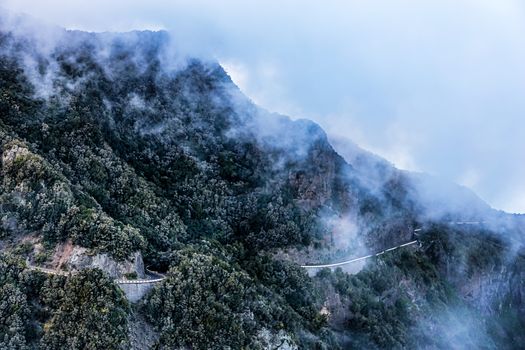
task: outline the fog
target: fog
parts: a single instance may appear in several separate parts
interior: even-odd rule
[[[163,72],[169,75],[185,67],[188,57],[194,56],[208,58],[213,56],[213,46],[199,50],[190,47],[187,39],[183,40],[180,33],[131,32],[124,34],[107,33],[95,36],[85,33],[67,33],[52,25],[46,25],[29,17],[3,16],[1,25],[12,30],[20,36],[33,39],[33,45],[20,51],[19,59],[34,88],[38,98],[46,98],[58,92],[56,88],[71,92],[90,81],[90,72],[74,81],[62,79],[52,51],[57,47],[74,51],[88,43],[90,52],[109,79],[128,68],[114,66],[110,58],[122,51],[133,52],[129,57],[138,74],[143,74],[147,70],[153,56],[158,60]],[[357,145],[348,140],[352,127],[350,121],[334,115],[332,119],[315,119],[327,129],[332,143],[337,151],[351,164],[358,175],[358,183],[382,203],[381,208],[389,208],[389,204],[384,196],[383,189],[390,182],[397,183],[407,176],[412,183],[410,197],[418,202],[424,213],[419,220],[441,220],[451,213],[457,213],[455,220],[476,220],[487,215],[487,208],[474,194],[439,179],[420,174],[400,173],[391,168],[389,163],[363,150]],[[312,146],[318,138],[324,138],[324,133],[313,124],[304,120],[297,120],[292,127],[287,118],[256,107],[235,88],[226,82],[216,95],[213,104],[219,109],[233,107],[238,116],[253,115],[257,117],[241,122],[242,128],[231,128],[227,134],[231,137],[256,137],[259,143],[287,151],[285,156],[279,153],[272,163],[273,171],[280,172],[290,159],[305,161]],[[373,228],[366,217],[359,223],[352,217],[333,217],[329,212],[323,220],[334,232],[332,244],[342,251],[358,249],[366,244],[357,240],[359,230],[366,232]],[[173,117],[152,123],[151,117],[140,117],[135,124],[136,131],[143,136],[152,134],[161,135],[177,129],[180,121]],[[155,106],[147,104],[140,94],[130,92],[127,112],[147,115],[154,114]],[[226,64],[227,72],[240,87],[247,86],[246,77]],[[190,85],[181,90],[188,102],[199,103],[199,93]],[[375,137],[377,133],[390,132],[379,125],[370,137]],[[403,135],[406,131],[400,128],[396,131],[392,131],[390,135]],[[71,65],[81,64],[73,56],[69,58]],[[399,166],[400,160],[393,156],[387,158]],[[396,147],[406,147],[405,143],[400,141]],[[201,43],[197,40],[192,44],[196,47]],[[407,222],[399,222],[399,226],[405,226]],[[339,128],[340,123],[349,126]],[[353,241],[353,248],[347,245]],[[467,143],[466,147],[473,146]]]
[[[429,104],[434,108],[430,116],[417,118],[406,111],[410,126],[403,125],[404,112],[398,115],[398,120],[390,115],[388,103],[393,101],[393,96],[386,98],[389,92],[379,89],[377,97],[371,89],[369,99],[365,98],[363,103],[372,103],[378,110],[373,113],[364,106],[360,113],[352,114],[352,109],[337,111],[337,103],[325,103],[337,98],[335,88],[340,77],[334,79],[333,86],[327,81],[334,72],[324,71],[329,68],[348,73],[345,65],[335,66],[323,65],[313,72],[303,65],[302,71],[305,75],[302,88],[313,94],[302,106],[287,88],[297,83],[293,80],[280,82],[282,75],[273,68],[263,69],[263,74],[273,77],[268,81],[262,80],[256,84],[266,83],[281,87],[274,91],[261,84],[262,96],[250,87],[254,80],[252,71],[248,63],[226,63],[225,66],[235,81],[257,102],[279,111],[287,111],[293,117],[309,116],[321,123],[328,131],[336,148],[354,166],[362,185],[379,200],[378,208],[390,208],[382,190],[386,183],[393,180],[395,185],[403,184],[402,173],[391,168],[383,161],[364,152],[345,139],[354,138],[357,143],[385,156],[399,166],[415,170],[426,170],[425,163],[418,159],[419,152],[431,152],[424,154],[424,160],[439,167],[441,158],[450,160],[448,167],[469,165],[464,178],[455,180],[475,188],[474,184],[481,181],[481,166],[495,168],[495,174],[505,170],[507,159],[512,155],[516,156],[512,161],[514,172],[520,174],[520,147],[509,147],[491,163],[489,149],[493,147],[491,139],[484,139],[483,130],[497,133],[502,123],[513,121],[513,114],[496,119],[489,125],[484,125],[477,119],[479,114],[466,114],[462,120],[457,113],[453,114],[457,119],[442,114],[439,120],[432,120],[436,113],[446,111],[449,107],[442,109],[436,99],[447,97],[450,92],[446,88],[433,90],[439,96]],[[134,52],[129,58],[134,70],[147,69],[149,48],[154,47],[153,54],[161,63],[167,74],[184,66],[188,55],[204,56],[215,55],[224,62],[222,49],[214,46],[200,48],[199,36],[189,36],[197,41],[180,40],[182,33],[175,34],[174,45],[163,45],[168,39],[163,34],[131,33],[120,36],[109,34],[97,36],[97,40],[86,41],[88,49],[100,66],[105,67],[107,76],[118,75],[123,67],[111,66],[111,56],[127,50]],[[239,115],[257,113],[256,118],[243,129],[232,128],[227,134],[231,137],[241,137],[246,133],[254,133],[258,142],[288,151],[273,164],[277,172],[289,157],[304,162],[314,141],[325,136],[314,125],[304,120],[298,121],[290,128],[290,121],[276,114],[259,111],[234,88],[225,83],[224,89],[219,88],[211,99],[215,108],[229,107],[231,103]],[[22,36],[35,36],[35,42],[19,52],[20,62],[35,87],[35,91],[39,98],[47,98],[56,93],[55,89],[74,90],[90,81],[89,72],[72,82],[67,80],[61,82],[61,73],[54,61],[52,52],[55,45],[67,50],[71,46],[75,50],[74,35],[64,37],[64,33],[50,27],[42,32],[39,26],[37,31],[26,22],[18,22],[16,31]],[[477,198],[468,191],[459,193],[447,183],[420,175],[410,175],[426,185],[414,189],[420,201],[426,205],[426,219],[441,219],[448,213],[444,209],[462,214],[457,220],[478,219],[476,215],[485,211],[483,204],[476,208]],[[343,253],[366,251],[366,243],[361,240],[363,232],[372,229],[392,232],[397,235],[400,226],[406,235],[410,235],[412,228],[405,225],[409,218],[396,217],[394,213],[385,214],[391,226],[368,226],[367,218],[358,218],[351,215],[341,216],[328,212],[319,217],[331,232],[331,244]],[[455,348],[468,348],[473,344],[486,343],[485,331],[473,323],[475,317],[452,308],[421,322],[421,328],[431,328],[437,325],[447,325],[438,330],[443,336],[442,343]],[[130,114],[135,112],[145,118],[135,124],[137,133],[161,135],[177,128],[177,117],[152,124],[147,113],[155,113],[155,105],[150,105],[140,94],[133,92],[128,95]],[[460,163],[462,152],[468,152],[478,148],[483,151],[482,164],[474,162]],[[188,101],[197,104],[201,101],[199,95],[190,84],[181,92]],[[424,147],[434,137],[441,137],[437,155]],[[522,142],[519,138],[507,140],[502,134],[496,137],[493,144]],[[521,201],[518,178],[513,196],[506,199]],[[379,244],[386,248],[393,244],[390,236],[385,236]],[[316,85],[308,85],[308,74],[317,74]],[[402,101],[407,91],[396,91],[397,102]],[[72,55],[67,62],[76,65],[84,64]],[[454,134],[453,126],[457,124],[464,127],[461,134]],[[449,125],[446,134],[441,134],[440,123]],[[511,132],[519,134],[520,128],[519,119]],[[391,78],[402,73],[396,72],[390,76],[386,67],[382,73]],[[474,111],[481,113],[485,101],[479,100],[480,105]],[[318,101],[313,97],[318,88],[322,92]],[[498,175],[498,186],[503,187],[504,178]],[[79,42],[90,35],[78,33]],[[361,77],[360,83],[367,88],[366,77]],[[469,124],[473,120],[476,128],[469,132]],[[446,170],[427,171],[446,175]],[[278,97],[278,105],[273,105],[270,99]],[[417,139],[416,147],[410,144],[413,138]],[[157,51],[156,40],[160,42],[161,49]],[[292,62],[285,62],[283,67],[289,64],[292,72]],[[211,67],[205,74],[214,74]],[[422,77],[429,78],[425,70]],[[370,119],[359,120],[363,115]],[[453,142],[457,136],[461,141]],[[298,61],[298,67],[305,63]],[[519,95],[519,90],[511,93]],[[471,209],[471,214],[463,209]],[[398,86],[404,87],[405,81]],[[207,34],[203,34],[203,43]],[[288,50],[295,50],[292,45]],[[462,320],[469,320],[463,325]],[[266,90],[270,95],[265,97]],[[327,257],[320,255],[316,258]]]
[[[525,11],[522,3],[514,0],[492,1],[385,1],[357,2],[332,1],[327,3],[296,1],[243,2],[231,0],[219,3],[203,1],[74,1],[54,0],[43,2],[27,0],[5,0],[0,3],[8,10],[28,13],[38,18],[69,28],[97,31],[164,28],[172,32],[180,50],[203,56],[212,55],[219,59],[242,90],[263,107],[298,118],[311,118],[318,122],[333,136],[348,138],[365,148],[386,158],[400,168],[428,172],[470,187],[496,208],[514,212],[525,212],[525,166],[522,161],[525,148],[525,97]]]

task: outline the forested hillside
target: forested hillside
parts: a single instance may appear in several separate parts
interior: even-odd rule
[[[14,27],[5,20],[0,27],[0,249],[0,349],[112,349],[137,348],[180,349],[360,348],[517,348],[525,346],[522,330],[525,325],[524,263],[522,254],[523,218],[494,211],[470,193],[451,185],[446,195],[434,197],[425,178],[397,170],[388,163],[357,149],[354,159],[343,159],[332,147],[322,129],[314,123],[266,112],[243,96],[220,65],[212,60],[189,58],[174,50],[167,32],[136,32],[121,34],[96,34],[48,28],[45,38],[28,30],[27,24]],[[421,244],[371,260],[356,274],[325,269],[311,277],[299,264],[326,262],[387,248],[417,238]],[[129,303],[113,279],[144,276],[145,267],[167,275],[139,303]],[[69,276],[52,276],[30,269],[31,265],[72,272]],[[450,225],[456,220],[475,220],[484,224],[465,226]],[[148,342],[137,342],[136,329],[147,335]]]

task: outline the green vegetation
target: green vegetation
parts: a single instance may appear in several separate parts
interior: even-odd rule
[[[24,292],[24,287],[20,281],[20,276],[23,268],[20,262],[9,256],[0,255],[0,348],[11,350],[21,350],[28,349],[28,339],[30,331],[29,327],[30,311],[26,294]]]
[[[99,270],[85,270],[67,280],[64,286],[63,295],[52,316],[44,325],[41,349],[98,349],[120,349],[127,344],[127,321],[128,305],[122,292]]]
[[[320,284],[333,286],[335,292],[348,302],[348,315],[342,326],[356,336],[356,340],[368,339],[371,343],[382,348],[413,348],[420,341],[431,334],[428,330],[417,334],[411,331],[416,324],[416,320],[434,309],[451,302],[454,294],[447,285],[443,284],[437,272],[424,256],[408,252],[402,252],[388,256],[369,266],[356,275],[348,275],[339,269],[332,273],[327,269],[320,272],[316,278]]]
[[[248,346],[250,341],[253,336],[255,323],[247,313],[249,300],[254,297],[249,288],[249,277],[240,271],[235,270],[225,262],[215,257],[195,252],[180,252],[173,258],[178,261],[169,272],[167,280],[151,293],[147,301],[147,312],[150,316],[150,320],[157,325],[162,334],[161,342],[165,348],[186,347],[202,349],[230,347],[239,348]]]
[[[375,250],[411,238],[407,230],[425,219],[410,195],[409,178],[385,165],[376,165],[377,184],[345,162],[331,147],[324,132],[310,121],[295,121],[260,110],[238,92],[219,64],[191,60],[173,72],[162,66],[165,33],[134,33],[126,37],[68,33],[69,40],[45,56],[34,42],[0,31],[0,245],[11,252],[0,256],[0,349],[124,349],[130,345],[127,321],[130,308],[120,290],[101,270],[87,270],[69,277],[45,275],[25,269],[25,258],[36,263],[52,263],[55,246],[66,241],[88,249],[88,254],[106,253],[120,262],[140,250],[146,267],[168,274],[135,309],[159,332],[155,348],[216,348],[251,349],[278,348],[284,341],[303,349],[372,348],[446,348],[457,342],[478,348],[482,341],[489,348],[523,344],[523,262],[499,234],[478,228],[458,229],[437,223],[425,228],[419,251],[408,249],[384,255],[355,275],[325,270],[313,278],[286,256],[304,258],[311,248],[330,248],[336,231],[333,223],[348,218],[355,222],[356,239]],[[473,326],[445,338],[461,317]],[[37,70],[30,75],[23,63],[34,59]]]
[[[161,334],[159,343],[162,348],[187,347],[202,349],[231,347],[236,348],[263,348],[259,333],[264,329],[274,333],[282,331],[293,335],[303,328],[318,334],[326,341],[326,336],[319,332],[326,325],[323,318],[316,310],[317,301],[312,294],[312,284],[304,272],[292,264],[276,262],[268,257],[262,257],[248,263],[249,271],[261,274],[253,277],[229,258],[227,251],[206,244],[180,250],[172,258],[172,267],[168,273],[167,279],[154,289],[144,302],[143,311]],[[323,339],[294,339],[307,347],[323,343]],[[270,281],[271,275],[262,276],[272,271],[279,275],[279,280]]]
[[[86,270],[68,279],[60,276],[49,276],[36,272],[28,272],[21,261],[9,255],[0,255],[0,349],[122,349],[128,342],[127,325],[128,305],[122,293],[112,281],[99,270]]]

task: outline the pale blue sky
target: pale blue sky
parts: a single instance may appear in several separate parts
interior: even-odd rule
[[[332,136],[350,138],[360,145],[388,159],[401,168],[429,172],[468,186],[496,208],[514,212],[525,212],[525,3],[518,0],[450,0],[404,1],[400,0],[336,1],[261,1],[237,0],[216,1],[52,0],[0,0],[0,4],[12,11],[25,13],[68,28],[96,31],[142,29],[167,29],[173,32],[180,49],[196,55],[213,55],[221,62],[244,92],[264,108],[297,117],[316,119]]]

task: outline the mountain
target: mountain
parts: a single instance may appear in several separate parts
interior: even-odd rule
[[[310,120],[295,120],[263,110],[243,95],[217,61],[186,57],[175,48],[167,32],[89,33],[45,27],[25,19],[0,21],[0,145],[1,158],[0,215],[0,347],[10,349],[232,348],[266,349],[409,348],[519,348],[525,346],[522,330],[525,323],[523,244],[523,218],[493,210],[468,190],[424,175],[399,171],[387,162],[353,146],[351,154],[337,154],[323,130]],[[300,266],[339,261],[415,241],[419,243],[369,259],[357,272],[323,269],[314,275]],[[121,281],[150,280],[155,270],[158,281],[139,294]]]

